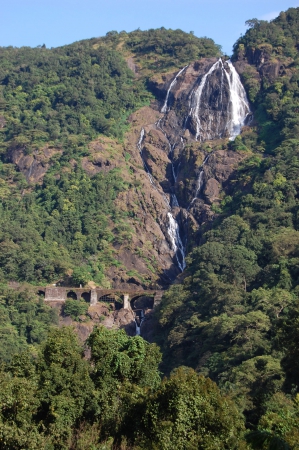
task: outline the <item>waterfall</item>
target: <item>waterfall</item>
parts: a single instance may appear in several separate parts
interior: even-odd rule
[[[196,125],[196,130],[195,139],[202,141],[207,139],[220,138],[227,133],[229,137],[232,141],[240,132],[250,111],[250,109],[245,90],[237,72],[230,60],[223,63],[221,58],[212,65],[212,66],[202,78],[198,87],[191,92],[189,104],[190,111],[185,123],[187,123],[188,117],[192,118]],[[219,89],[215,93],[215,81],[214,72],[221,70],[220,78]],[[227,108],[223,110],[223,98],[228,89],[229,99],[227,103]],[[227,82],[227,89],[224,80],[224,75]],[[213,130],[213,121],[214,122],[214,133]]]
[[[191,92],[189,96],[189,113],[184,122],[184,129],[186,128],[190,119],[192,127],[195,133],[195,140],[205,141],[203,140],[227,137],[232,141],[241,131],[241,129],[250,113],[250,109],[245,90],[237,72],[230,60],[223,62],[220,57],[198,81],[197,85]],[[185,267],[185,249],[180,236],[180,231],[178,223],[171,212],[171,208],[169,207],[167,232],[169,236],[172,250],[174,251],[176,256],[178,266],[182,272]],[[175,146],[162,128],[163,120],[161,117],[156,123],[156,127],[160,129],[166,138],[169,147],[169,151],[168,155],[171,162],[171,167],[173,180],[173,184],[177,183],[178,170],[179,166],[175,168],[173,162],[173,155]],[[190,208],[202,190],[204,181],[204,166],[209,161],[210,153],[205,158],[199,170],[194,197],[191,202],[188,209]],[[161,112],[165,114],[169,111],[169,98],[171,91],[177,82],[178,78],[188,66],[186,66],[179,71],[170,84],[166,96]],[[180,207],[176,195],[172,192],[171,199],[171,207]],[[184,140],[181,135],[179,145],[184,148]]]
[[[239,76],[235,68],[229,59],[226,63],[229,67],[230,71],[229,74],[225,69],[224,71],[228,81],[229,85],[230,98],[231,114],[231,119],[229,123],[227,128],[229,133],[230,140],[233,140],[236,136],[240,134],[242,126],[244,125],[246,118],[250,112],[250,109],[245,90],[242,84]]]
[[[166,113],[167,111],[167,107],[169,95],[171,90],[176,83],[177,82],[177,78],[181,75],[180,74],[189,66],[187,65],[181,69],[175,77],[171,83],[168,89],[165,101],[163,106],[161,110],[162,113]]]
[[[220,57],[198,81],[198,83],[189,96],[189,112],[184,121],[183,134],[188,124],[188,120],[191,120],[192,130],[195,134],[195,141],[227,137],[232,141],[240,133],[241,129],[250,113],[250,109],[245,90],[237,72],[230,60],[224,63]],[[175,255],[179,269],[183,271],[186,267],[185,258],[185,248],[181,238],[179,225],[172,213],[171,208],[180,207],[174,188],[177,178],[180,164],[175,168],[173,163],[175,145],[179,146],[178,152],[185,146],[183,137],[180,136],[180,142],[176,141],[177,136],[170,140],[162,126],[164,118],[160,118],[155,125],[164,135],[169,147],[168,156],[170,160],[173,180],[173,189],[170,198],[171,207],[166,195],[159,190],[168,209],[167,216],[168,220],[167,231],[170,241],[170,246]],[[209,161],[210,153],[205,158],[199,170],[195,194],[188,208],[190,208],[202,190],[204,179],[204,166]],[[188,66],[184,66],[177,74],[169,85],[164,103],[160,112],[166,114],[169,110],[169,98],[171,91],[176,84],[179,76],[183,73]],[[153,187],[158,190],[148,167],[142,155],[142,144],[144,137],[144,130],[143,128],[137,145],[146,171]],[[141,322],[136,321],[136,334],[140,334]]]
[[[183,244],[180,236],[179,229],[179,225],[170,212],[168,212],[168,216],[169,222],[167,230],[171,241],[171,245],[172,249],[175,253],[178,265],[181,271],[182,271],[182,273],[186,266],[185,259],[185,252]]]
[[[222,59],[219,59],[202,78],[198,87],[192,91],[190,98],[190,112],[185,122],[186,124],[189,116],[195,121],[196,127],[196,133],[195,140],[201,140],[219,138],[227,134],[230,140],[234,140],[237,135],[239,135],[247,117],[250,113],[250,109],[245,90],[237,72],[230,60],[223,63]],[[208,160],[210,155],[208,155],[201,166],[197,182],[195,195],[190,204],[189,209],[202,189],[204,172],[204,166]],[[212,76],[215,72],[220,70],[219,92],[215,94],[215,87],[213,92]],[[226,91],[230,97],[226,108],[224,108],[224,98]],[[214,103],[211,107],[211,94],[214,94]],[[213,126],[214,119],[214,133],[212,132]],[[225,79],[227,83],[225,86]]]
[[[176,183],[177,178],[177,174],[176,176],[174,166],[172,162],[171,160],[171,165],[173,178]]]
[[[179,204],[177,198],[175,194],[172,194],[172,207],[179,207]]]
[[[140,153],[142,153],[142,144],[144,137],[145,131],[143,127],[141,130],[139,139],[137,145],[138,148]]]
[[[189,209],[190,207],[196,199],[201,190],[203,184],[204,166],[207,162],[210,156],[210,154],[208,154],[205,158],[201,167],[200,168],[199,177],[198,175],[196,190],[195,195],[190,204]]]
[[[170,238],[172,250],[174,251],[179,269],[183,272],[186,266],[185,257],[185,249],[181,239],[180,234],[179,226],[176,220],[173,216],[171,212],[168,212],[168,216],[169,222],[167,229],[168,234]],[[175,143],[172,147],[167,135],[163,129],[161,125],[161,118],[155,123],[156,127],[160,129],[164,135],[168,143],[169,149],[169,153],[168,155],[171,161],[171,165],[174,182],[176,182],[177,177],[172,160]],[[171,88],[175,85],[177,77],[189,66],[185,66],[177,75],[171,84],[168,90],[164,105],[161,112],[166,113],[167,111],[167,104],[169,95]],[[180,207],[176,195],[172,193],[172,207]],[[184,148],[184,142],[181,136],[181,141]]]
[[[136,319],[135,318],[136,330],[135,335],[138,336],[140,336],[141,322],[139,327],[138,324],[138,323]]]
[[[141,328],[141,326],[145,319],[144,311],[142,309],[141,311],[141,318],[140,323],[138,326],[138,321],[137,321],[135,316],[135,323],[136,329],[135,334],[136,336],[140,336]]]
[[[191,95],[191,107],[189,115],[190,116],[194,118],[196,123],[196,134],[195,139],[197,140],[200,133],[201,127],[201,123],[199,113],[200,108],[201,104],[201,99],[202,93],[206,83],[208,76],[213,73],[216,68],[217,68],[219,64],[218,60],[203,77],[197,89],[192,92]]]
[[[172,214],[168,211],[169,224],[167,228],[167,232],[170,238],[171,242],[171,249],[175,252],[178,265],[182,272],[186,266],[185,261],[185,256],[184,247],[181,240],[179,232],[179,226]],[[153,188],[157,190],[154,180],[145,161],[144,160],[142,152],[142,143],[145,135],[145,131],[142,127],[137,145],[143,164],[145,170],[149,178],[151,184]],[[161,195],[169,211],[171,208],[170,204],[165,194],[162,191]],[[176,196],[173,193],[171,197],[172,206],[179,206]],[[157,128],[158,126],[164,134],[168,141],[171,150],[171,145],[166,135],[160,126],[158,121],[156,124]],[[140,326],[139,328],[136,319],[136,334],[140,333]],[[180,254],[178,257],[178,253]]]
[[[155,189],[155,184],[153,178],[147,165],[143,157],[142,150],[142,143],[144,138],[145,132],[145,131],[142,127],[140,134],[139,141],[138,139],[137,147],[139,151],[143,164],[145,170],[149,178],[151,184]]]

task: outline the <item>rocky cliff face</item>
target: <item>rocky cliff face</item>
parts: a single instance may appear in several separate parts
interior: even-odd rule
[[[27,181],[31,183],[36,183],[43,179],[45,174],[51,165],[51,158],[55,155],[63,153],[61,149],[54,148],[46,145],[46,146],[38,151],[37,150],[30,154],[27,154],[22,147],[18,147],[18,146],[10,148],[7,157],[8,161],[15,164],[18,168],[24,175]]]
[[[118,143],[112,139],[103,136],[89,144],[89,155],[82,158],[81,165],[89,176],[119,167],[123,177],[131,187],[119,195],[116,201],[120,209],[128,213],[127,225],[132,229],[131,240],[114,244],[115,255],[122,265],[108,269],[107,274],[113,287],[121,287],[157,283],[167,286],[184,268],[188,243],[200,240],[201,227],[212,222],[215,216],[215,207],[221,200],[225,188],[237,165],[245,155],[227,149],[228,142],[241,132],[241,128],[250,118],[250,111],[245,92],[232,62],[214,58],[206,58],[194,62],[175,73],[167,74],[151,80],[151,86],[160,100],[135,112],[130,118],[130,130],[126,135],[124,143]],[[11,149],[9,157],[19,168],[30,182],[40,182],[51,164],[51,159],[59,150],[46,147],[38,153],[27,155],[19,148]]]
[[[181,240],[183,251],[177,241],[176,256],[177,264],[182,269],[182,257],[186,251],[188,240],[192,235],[200,237],[200,227],[214,220],[215,214],[212,208],[221,200],[225,186],[237,165],[245,155],[227,149],[227,142],[240,133],[242,126],[252,119],[245,91],[234,67],[231,62],[213,58],[207,58],[193,63],[182,69],[176,74],[168,74],[162,79],[152,79],[152,88],[161,102],[159,106],[160,114],[155,123],[148,123],[148,119],[143,125],[142,138],[138,144],[145,168],[151,180],[151,188],[156,190],[168,205],[168,220],[171,214],[179,229],[177,240]],[[174,234],[169,223],[165,222],[165,214],[159,225],[166,237]]]
[[[260,91],[262,84],[267,84],[272,83],[279,77],[291,73],[292,69],[293,59],[284,57],[282,58],[276,55],[274,59],[272,52],[272,47],[268,44],[264,43],[257,48],[253,48],[249,47],[245,50],[244,46],[239,46],[236,53],[234,64],[243,81],[249,94],[250,101],[254,102],[256,94]]]

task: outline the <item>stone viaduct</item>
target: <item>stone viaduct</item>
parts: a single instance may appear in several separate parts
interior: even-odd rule
[[[131,309],[131,304],[137,299],[144,296],[153,297],[153,307],[156,307],[161,301],[163,291],[159,290],[138,290],[119,289],[83,288],[61,287],[47,286],[47,287],[38,287],[38,293],[44,296],[44,300],[47,302],[65,302],[67,298],[77,299],[78,300],[82,299],[94,306],[99,302],[116,301],[125,309]]]

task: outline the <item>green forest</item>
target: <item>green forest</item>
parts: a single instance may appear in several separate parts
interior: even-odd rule
[[[89,143],[100,134],[121,143],[130,125],[127,119],[131,113],[155,100],[149,80],[154,74],[171,72],[196,59],[221,55],[221,50],[212,40],[175,30],[165,29],[116,33],[112,31],[102,38],[88,40],[55,49],[39,48],[0,48],[0,343],[0,450],[40,449],[51,450],[138,450],[299,449],[299,65],[299,8],[291,8],[270,22],[255,19],[247,20],[248,31],[234,45],[233,62],[247,61],[246,69],[241,75],[255,119],[235,140],[224,144],[228,149],[245,155],[227,186],[221,203],[214,208],[216,216],[212,227],[203,229],[200,245],[193,247],[188,255],[186,271],[164,294],[161,304],[155,311],[155,343],[148,343],[139,336],[129,337],[123,331],[96,327],[83,345],[71,327],[58,328],[58,313],[37,296],[32,287],[72,276],[72,283],[77,286],[91,280],[106,285],[105,270],[120,264],[115,255],[115,244],[130,239],[131,230],[126,224],[128,214],[116,202],[118,194],[133,188],[118,168],[89,177],[78,163],[89,154]],[[30,183],[10,160],[10,152],[20,147],[28,156],[46,145],[58,149],[41,183]],[[133,54],[141,74],[136,80],[125,59]],[[267,62],[269,71],[258,71],[260,58]],[[7,287],[12,280],[22,283],[18,290]],[[69,303],[69,316],[74,313]]]

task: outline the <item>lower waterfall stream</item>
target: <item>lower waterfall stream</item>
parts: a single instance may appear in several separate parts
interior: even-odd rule
[[[198,176],[196,190],[195,195],[190,204],[188,209],[190,209],[191,206],[197,198],[197,197],[201,191],[201,190],[203,186],[204,167],[204,166],[207,162],[211,154],[208,154],[205,158],[201,167],[200,168],[199,174]]]
[[[144,311],[142,309],[141,312],[141,316],[140,321],[138,326],[138,321],[135,315],[135,321],[136,329],[135,334],[136,336],[140,336],[141,330],[141,326],[145,319]]]
[[[185,250],[180,236],[179,227],[178,223],[172,213],[170,204],[165,194],[163,193],[161,194],[166,205],[169,210],[167,214],[168,219],[167,232],[170,239],[171,244],[171,248],[175,255],[179,269],[183,272],[186,266],[185,259]],[[153,188],[157,190],[155,183],[148,167],[144,159],[142,151],[142,144],[145,134],[145,130],[142,128],[137,146],[142,160],[143,164],[145,170],[148,175],[150,182]],[[180,206],[174,193],[171,197],[172,208],[173,206]],[[171,149],[170,141],[168,141],[170,148]],[[166,134],[163,132],[167,138]]]

